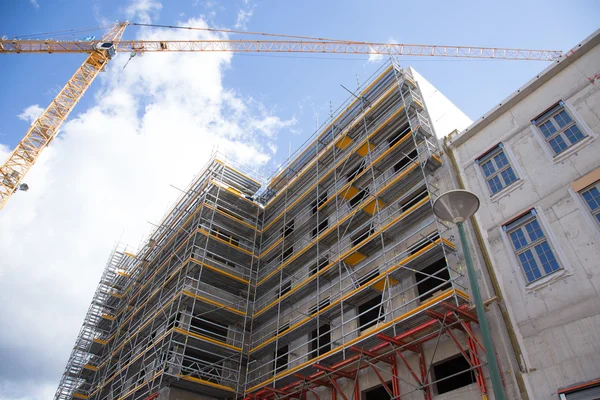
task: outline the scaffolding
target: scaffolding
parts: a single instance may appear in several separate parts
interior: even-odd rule
[[[263,210],[252,198],[261,186],[259,182],[213,155],[211,160],[166,216],[138,254],[125,253],[129,263],[123,272],[110,273],[123,258],[116,250],[103,278],[56,395],[57,399],[83,398],[108,399],[129,398],[144,399],[175,381],[180,388],[202,386],[202,392],[218,397],[232,396],[241,391],[245,327],[249,320],[247,313],[251,281],[255,280],[254,247],[258,233],[258,216]],[[89,340],[91,332],[100,332],[96,347],[78,344]],[[76,376],[77,380],[69,379],[70,374]]]
[[[470,309],[456,250],[446,226],[433,215],[432,206],[439,189],[438,173],[443,161],[419,89],[409,72],[390,62],[383,65],[263,186],[256,174],[215,154],[136,255],[115,250],[105,271],[56,394],[56,399],[151,399],[167,386],[218,398],[305,398],[309,393],[318,400],[325,390],[348,399],[337,379],[354,381],[354,400],[359,392],[358,370],[372,368],[392,398],[400,397],[401,386],[410,385],[431,399],[431,360],[425,360],[427,342],[450,336],[467,360],[483,396],[486,391],[478,352],[479,342],[471,327],[477,320]],[[413,380],[409,382],[399,374],[401,361]],[[381,373],[394,377],[388,388]],[[406,352],[417,356],[417,368]]]

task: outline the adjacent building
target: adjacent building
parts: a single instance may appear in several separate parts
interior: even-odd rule
[[[56,394],[56,399],[310,399],[472,399],[491,398],[487,367],[479,337],[477,319],[469,298],[469,288],[454,227],[434,217],[431,204],[442,192],[458,186],[451,159],[440,148],[437,138],[472,122],[414,70],[390,63],[383,65],[279,171],[265,180],[221,157],[213,156],[141,249],[133,253],[119,247],[112,253]],[[479,252],[477,231],[468,226],[508,398],[521,399],[525,391],[510,327],[498,298],[485,251]],[[510,221],[511,232],[519,225]]]
[[[465,130],[450,135],[445,142],[453,155],[465,187],[479,195],[481,207],[475,218],[484,238],[483,244],[492,262],[502,304],[509,317],[507,322],[515,332],[520,370],[530,399],[600,399],[600,141],[600,31],[596,31],[564,57],[546,69]]]

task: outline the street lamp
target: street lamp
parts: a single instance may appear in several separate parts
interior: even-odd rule
[[[466,237],[465,229],[463,225],[465,221],[473,215],[479,208],[480,202],[477,196],[471,192],[466,190],[452,190],[443,194],[434,202],[433,209],[435,215],[439,218],[443,220],[455,223],[458,227],[470,283],[472,295],[475,305],[478,319],[491,378],[494,394],[496,400],[506,400],[506,395],[503,385],[486,315],[475,273]]]

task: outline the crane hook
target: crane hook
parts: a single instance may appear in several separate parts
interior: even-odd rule
[[[134,51],[132,51],[129,58],[123,67],[124,70],[125,68],[128,64],[131,59],[136,56],[137,53]]]

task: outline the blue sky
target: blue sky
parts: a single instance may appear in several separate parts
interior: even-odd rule
[[[52,143],[25,178],[31,190],[17,193],[0,213],[0,316],[5,323],[0,331],[0,399],[46,399],[52,397],[112,245],[118,240],[129,244],[133,252],[180,193],[172,187],[186,187],[216,147],[234,159],[263,170],[272,168],[314,132],[317,114],[319,123],[326,121],[331,101],[334,109],[349,96],[343,86],[353,90],[380,66],[363,56],[345,56],[193,54],[148,54],[133,59],[123,70],[127,55],[118,56],[90,88]],[[600,5],[597,1],[492,2],[395,2],[323,1],[195,0],[162,2],[158,0],[85,1],[63,0],[4,0],[0,14],[0,35],[16,36],[98,26],[125,19],[171,25],[180,24],[370,41],[568,50],[598,28]],[[4,159],[26,132],[33,114],[19,118],[26,108],[34,112],[47,105],[85,58],[82,54],[23,54],[0,56],[0,75],[3,79],[0,100],[0,158]],[[399,60],[405,66],[411,65],[474,120],[549,65],[543,62],[414,58]],[[129,28],[125,38],[215,38],[207,33]],[[73,36],[80,40],[88,33]]]
[[[192,16],[203,15],[212,27],[234,28],[240,11],[252,13],[241,29],[382,42],[392,39],[406,43],[415,43],[551,49],[567,50],[599,27],[600,5],[597,1],[545,1],[488,3],[460,2],[439,2],[434,6],[426,2],[374,2],[370,5],[360,1],[329,2],[317,1],[288,2],[274,1],[219,1],[188,0],[165,4],[153,22],[161,24],[175,24]],[[356,80],[366,79],[377,66],[366,62],[365,56],[255,55],[236,55],[224,78],[224,84],[245,96],[251,96],[282,117],[295,116],[298,122],[289,132],[282,132],[278,141],[281,156],[287,154],[290,141],[294,149],[315,129],[317,113],[321,122],[327,118],[330,100],[335,107],[348,95],[340,84],[352,89],[356,87]],[[413,66],[471,118],[477,118],[547,65],[543,62],[409,58],[400,62]],[[13,147],[25,132],[28,123],[15,117],[31,104],[46,105],[83,59],[82,55],[35,55],[4,56],[0,67],[5,95],[0,100],[3,117],[0,121],[0,143]],[[96,26],[124,18],[126,6],[117,1],[9,1],[4,4],[0,20],[0,33],[11,36]],[[76,110],[80,111],[86,107],[99,86],[94,85]],[[138,29],[131,26],[125,37],[132,37]],[[77,34],[74,38],[81,38],[88,34]]]

